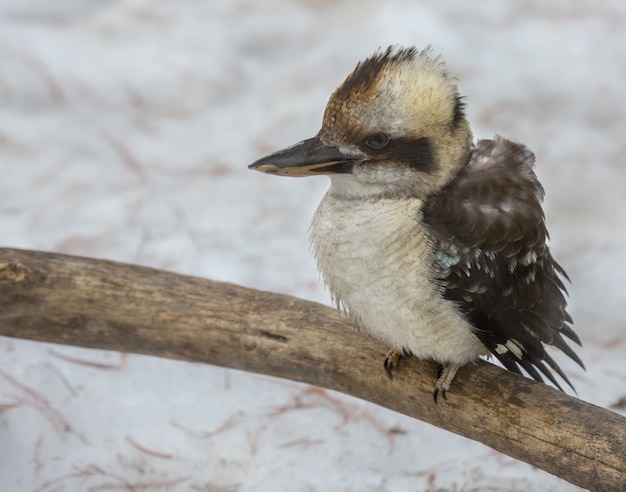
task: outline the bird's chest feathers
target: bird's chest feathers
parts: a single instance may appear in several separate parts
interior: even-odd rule
[[[421,202],[417,200],[405,200],[383,199],[371,202],[356,199],[343,199],[327,195],[321,203],[313,219],[311,230],[311,238],[318,265],[335,301],[348,309],[350,315],[360,327],[386,338],[390,317],[395,318],[393,324],[414,318],[418,301],[428,304],[428,300],[438,295],[437,288],[432,281],[430,240],[419,220]]]
[[[441,288],[433,279],[433,258],[431,239],[420,220],[420,200],[381,200],[370,202],[357,199],[337,198],[328,193],[316,211],[311,228],[311,240],[320,270],[338,306],[343,306],[357,326],[388,343],[393,349],[408,349],[416,356],[446,362],[466,363],[474,358],[485,349],[475,336],[471,327],[459,313],[455,305],[443,298]]]
[[[311,238],[318,265],[333,295],[345,303],[359,292],[363,295],[374,294],[380,296],[391,289],[397,296],[403,288],[398,281],[401,277],[409,283],[414,283],[404,275],[409,274],[412,279],[429,275],[430,243],[423,227],[418,221],[420,202],[416,200],[399,200],[383,199],[371,202],[351,199],[342,199],[327,195],[318,208],[311,227]]]

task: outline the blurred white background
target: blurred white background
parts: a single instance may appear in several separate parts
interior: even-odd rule
[[[328,185],[326,178],[288,180],[249,172],[246,165],[264,154],[316,134],[327,98],[359,60],[387,44],[431,45],[458,77],[476,137],[490,138],[495,132],[527,144],[537,155],[537,172],[546,189],[546,208],[554,255],[571,275],[570,310],[584,347],[578,351],[587,366],[586,373],[556,354],[583,399],[608,408],[626,394],[626,231],[626,30],[626,4],[622,1],[422,1],[363,2],[331,1],[56,0],[3,0],[0,4],[0,245],[67,253],[141,264],[329,302],[309,252],[307,232],[310,217]],[[364,402],[300,384],[194,364],[0,338],[0,474],[3,491],[161,490],[258,491],[289,490],[385,491],[423,490],[576,491],[574,486],[465,439]]]

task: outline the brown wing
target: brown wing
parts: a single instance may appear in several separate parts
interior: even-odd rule
[[[579,358],[563,339],[564,335],[580,345],[578,337],[569,325],[572,321],[566,310],[565,288],[563,282],[567,275],[552,257],[546,244],[547,234],[542,206],[543,190],[533,171],[534,154],[521,145],[496,136],[496,139],[478,141],[470,160],[454,181],[441,192],[429,198],[423,207],[424,220],[430,229],[436,245],[436,262],[439,268],[438,277],[444,287],[444,297],[455,302],[477,329],[476,335],[507,369],[520,373],[522,368],[536,380],[542,381],[541,373],[560,388],[550,368],[571,386],[570,382],[556,363],[546,352],[544,344],[555,346],[584,367]]]

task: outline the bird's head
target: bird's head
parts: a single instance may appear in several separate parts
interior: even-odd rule
[[[441,62],[430,57],[428,51],[419,51],[414,48],[389,47],[384,51],[379,51],[360,63],[332,95],[326,107],[322,127],[317,136],[260,159],[248,167],[269,174],[289,176],[329,175],[332,180],[331,193],[364,197],[398,197],[409,196],[424,198],[446,185],[468,161],[471,150],[472,136],[457,89]]]

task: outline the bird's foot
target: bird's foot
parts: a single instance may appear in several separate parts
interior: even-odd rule
[[[455,364],[443,364],[439,369],[438,373],[438,377],[433,394],[433,398],[436,404],[439,393],[445,401],[447,398],[446,394],[449,389],[454,378],[458,370],[462,366]]]
[[[390,350],[387,354],[384,360],[384,367],[390,380],[393,380],[393,369],[398,366],[399,362],[404,356],[402,353],[395,350]]]

